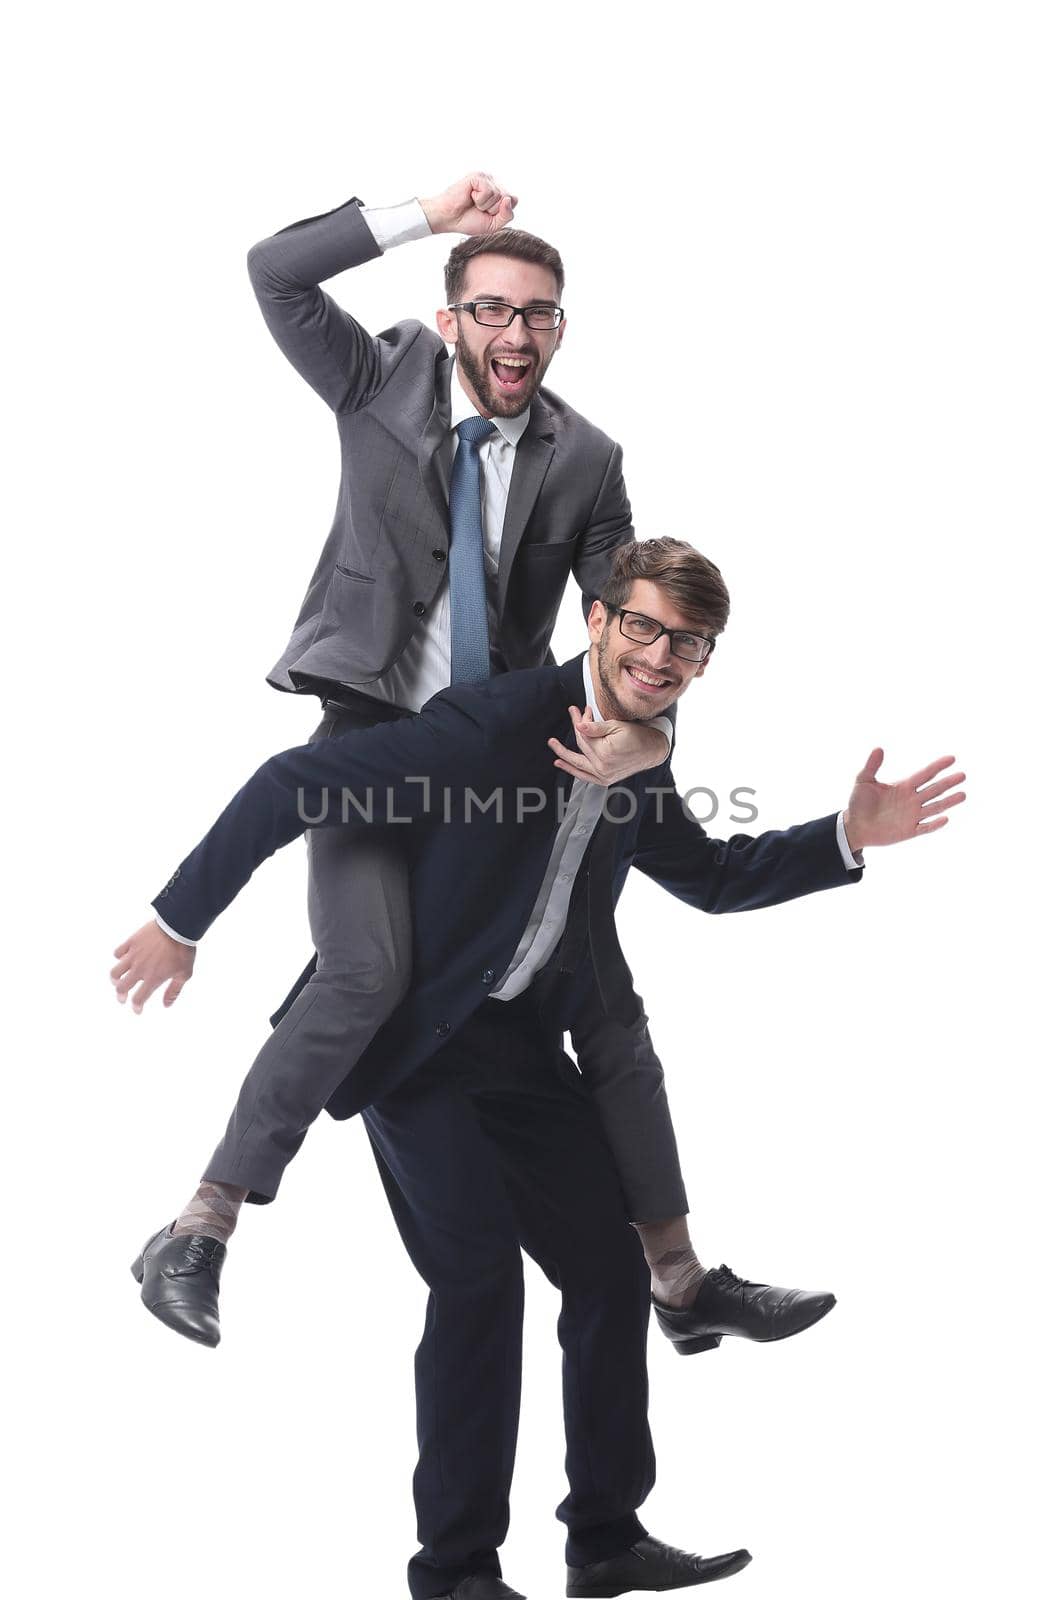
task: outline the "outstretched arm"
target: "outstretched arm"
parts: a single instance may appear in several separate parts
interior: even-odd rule
[[[121,1001],[134,989],[133,1007],[137,1012],[151,993],[168,982],[164,1003],[170,1006],[192,973],[194,950],[185,941],[196,941],[239,892],[260,862],[309,828],[323,826],[397,826],[439,811],[444,788],[486,781],[488,744],[485,731],[469,710],[442,695],[431,701],[420,716],[323,739],[270,758],[244,785],[152,902],[164,925],[148,924],[116,949],[117,965],[110,973]]]
[[[701,911],[719,913],[757,909],[862,878],[862,866],[850,870],[845,866],[837,836],[836,814],[784,830],[771,830],[755,837],[741,833],[724,840],[710,837],[688,811],[680,794],[667,788],[649,799],[632,864],[681,900]]]
[[[193,973],[196,942],[237,895],[261,862],[313,826],[393,826],[411,823],[439,803],[441,788],[477,768],[486,743],[480,726],[458,706],[437,699],[419,717],[328,738],[272,756],[245,783],[153,901],[158,921],[145,924],[113,951],[118,961],[109,974],[122,1004],[133,991],[132,1008],[138,1014],[149,996],[165,984],[164,1005],[172,1005]]]
[[[634,864],[679,898],[698,909],[717,913],[761,908],[862,877],[862,864],[850,869],[843,858],[837,816],[833,815],[784,830],[772,830],[754,838],[741,833],[726,840],[711,839],[689,813],[676,790],[657,792],[650,801],[641,828]],[[850,852],[860,852],[866,845],[891,844],[940,828],[948,818],[938,814],[964,800],[964,793],[939,798],[964,779],[964,773],[952,774],[932,785],[931,780],[953,763],[953,757],[943,758],[895,785],[878,784],[875,777],[884,753],[877,748],[858,775],[849,804],[841,818]]]

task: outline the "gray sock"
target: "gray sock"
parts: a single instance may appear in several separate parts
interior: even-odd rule
[[[175,1222],[172,1231],[173,1235],[200,1234],[226,1243],[235,1229],[240,1208],[249,1191],[245,1188],[204,1180]]]
[[[659,1303],[674,1309],[684,1309],[693,1304],[707,1269],[703,1267],[692,1246],[686,1216],[656,1222],[633,1224],[640,1238],[651,1274],[652,1294]]]

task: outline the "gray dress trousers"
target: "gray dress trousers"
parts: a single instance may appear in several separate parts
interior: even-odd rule
[[[251,1201],[264,1204],[275,1197],[284,1169],[297,1152],[309,1128],[347,1072],[407,993],[411,975],[411,920],[407,859],[397,830],[324,827],[307,832],[309,926],[318,958],[317,970],[266,1041],[247,1074],[225,1132],[204,1173],[202,1179],[248,1188]],[[396,708],[345,693],[354,710],[327,708],[310,742],[410,715]]]

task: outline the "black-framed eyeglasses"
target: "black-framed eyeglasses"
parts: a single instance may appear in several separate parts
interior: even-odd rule
[[[627,640],[641,644],[653,644],[664,634],[669,635],[671,653],[682,659],[700,663],[708,658],[714,649],[715,639],[688,630],[670,629],[644,614],[605,604],[605,610],[618,616],[620,631]]]
[[[535,331],[551,331],[559,326],[564,314],[562,307],[547,305],[534,305],[526,307],[519,307],[498,301],[486,300],[450,304],[448,309],[469,312],[477,323],[486,326],[509,327],[518,314],[522,317],[527,327]]]

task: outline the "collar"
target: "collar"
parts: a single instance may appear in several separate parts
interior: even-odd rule
[[[591,653],[588,649],[583,658],[582,671],[587,703],[592,711],[594,722],[600,722],[604,721],[595,697],[590,661]]]
[[[460,381],[457,361],[452,356],[452,378],[450,390],[451,419],[449,427],[453,430],[466,418],[480,415],[476,407],[466,394]],[[516,447],[528,426],[531,410],[530,406],[517,417],[495,417],[491,420],[509,446]]]
[[[556,666],[555,670],[558,676],[565,710],[565,718],[570,728],[570,721],[567,708],[572,705],[581,706],[588,702],[585,666],[588,651]]]

